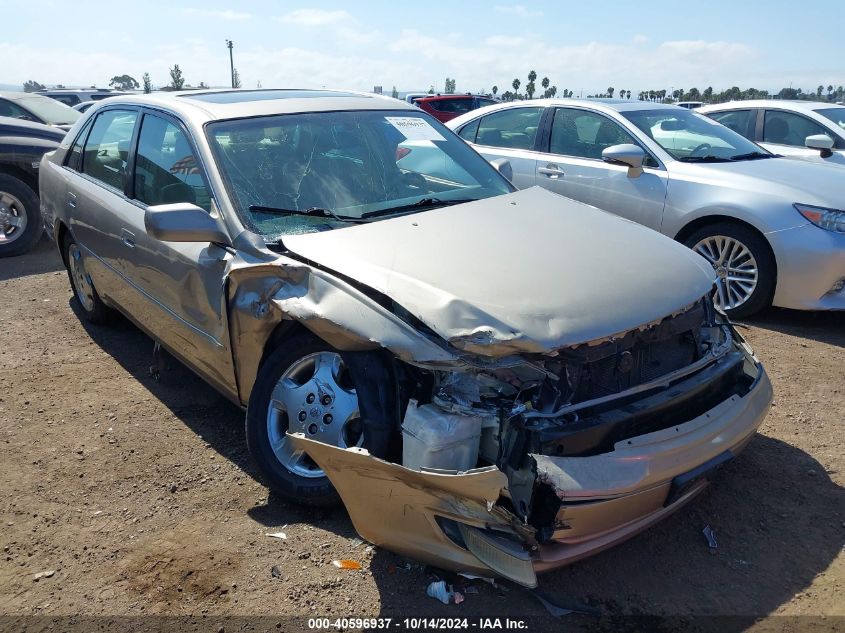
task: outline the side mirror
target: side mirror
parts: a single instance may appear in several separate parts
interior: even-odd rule
[[[499,158],[491,161],[490,160],[490,164],[503,176],[509,181],[513,181],[513,170],[512,166],[508,160],[504,158]]]
[[[153,237],[162,241],[214,243],[230,246],[231,240],[219,221],[203,209],[191,203],[176,203],[151,206],[146,209],[145,216],[145,227],[148,234]]]
[[[628,174],[629,177],[638,177],[643,171],[642,167],[646,156],[645,152],[641,147],[631,144],[619,144],[608,147],[602,151],[602,160],[609,163],[626,165],[629,167]]]
[[[822,158],[829,158],[832,154],[832,150],[834,146],[834,140],[825,134],[820,134],[816,135],[812,135],[805,138],[805,146],[810,149],[818,149]]]

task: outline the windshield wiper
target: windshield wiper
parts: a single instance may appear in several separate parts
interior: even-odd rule
[[[367,218],[376,217],[398,213],[405,211],[414,211],[423,208],[427,208],[443,206],[449,206],[476,201],[476,198],[464,199],[442,200],[435,197],[425,197],[413,203],[391,207],[362,214],[362,218]]]
[[[677,160],[684,162],[697,163],[702,162],[707,163],[711,163],[730,162],[732,159],[722,157],[718,157],[713,155],[709,155],[705,156],[692,156],[682,157]]]
[[[342,222],[362,223],[368,221],[360,217],[354,216],[339,215],[328,209],[320,207],[311,207],[305,210],[284,208],[260,205],[251,205],[247,208],[251,211],[256,211],[286,216],[289,215],[299,215],[332,218]]]
[[[748,160],[761,159],[772,158],[775,156],[769,153],[757,151],[753,151],[743,154],[735,155],[730,158],[731,161],[737,161]]]

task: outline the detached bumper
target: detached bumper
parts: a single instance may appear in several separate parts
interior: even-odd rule
[[[776,258],[778,267],[778,283],[773,301],[774,305],[787,308],[811,310],[845,310],[845,290],[832,291],[834,284],[845,277],[845,235],[824,230],[811,224],[767,234]]]
[[[535,563],[535,570],[543,571],[568,564],[614,545],[638,533],[684,505],[704,488],[712,471],[706,465],[717,466],[743,449],[763,421],[772,401],[771,382],[760,364],[752,368],[758,373],[751,388],[743,397],[734,395],[702,415],[682,424],[620,442],[609,453],[587,457],[556,458],[537,456],[538,481],[552,486],[563,503],[556,517],[552,541],[540,546]]]

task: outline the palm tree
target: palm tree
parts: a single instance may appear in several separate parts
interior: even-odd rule
[[[518,91],[521,84],[520,80],[517,78],[515,78],[512,83],[512,87],[514,88],[515,94],[516,95],[518,95]]]
[[[609,98],[613,98],[613,95],[615,91],[615,89],[614,87],[610,87],[607,89],[607,93]]]
[[[498,91],[498,86],[494,85],[491,90],[494,97],[496,95]]]
[[[831,85],[830,84],[827,88],[828,96],[828,100],[832,100],[833,86]]]

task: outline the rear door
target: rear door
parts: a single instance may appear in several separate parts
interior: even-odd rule
[[[530,187],[536,184],[537,161],[542,155],[537,151],[538,133],[545,107],[540,106],[526,106],[505,109],[496,111],[462,126],[458,131],[459,135],[474,146],[476,150],[489,161],[504,157],[509,161],[513,170],[512,182],[516,187],[521,189]]]
[[[538,185],[565,196],[619,215],[654,229],[660,230],[668,184],[668,175],[657,159],[630,133],[616,121],[605,115],[588,109],[569,107],[556,107],[553,114],[542,158],[537,162],[536,181]],[[647,154],[643,172],[635,177],[629,176],[628,166],[607,163],[602,160],[602,150],[617,144],[633,144],[642,147]]]
[[[81,248],[86,261],[86,268],[100,294],[128,310],[131,306],[133,296],[124,282],[127,259],[133,245],[123,228],[132,223],[137,210],[126,194],[128,183],[128,158],[140,112],[135,108],[122,106],[101,111],[76,139],[65,163],[69,176],[65,204],[69,207],[68,214],[71,233]]]

